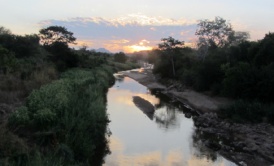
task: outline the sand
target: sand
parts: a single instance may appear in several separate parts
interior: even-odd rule
[[[141,84],[149,88],[150,89],[158,89],[162,91],[162,93],[163,93],[188,105],[194,109],[202,113],[205,112],[212,111],[216,111],[221,107],[230,103],[229,99],[218,97],[212,97],[195,91],[190,89],[184,89],[183,91],[179,91],[175,89],[170,89],[158,82],[155,77],[152,73],[151,69],[148,69],[144,70],[129,72],[123,72],[122,74],[131,78],[135,80]]]

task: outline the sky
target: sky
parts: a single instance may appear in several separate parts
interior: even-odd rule
[[[197,28],[197,21],[205,19],[213,20],[217,16],[221,17],[231,23],[235,31],[246,31],[250,33],[250,40],[258,40],[263,38],[266,33],[274,32],[274,0],[227,0],[225,1],[219,0],[123,0],[29,0],[0,0],[1,7],[0,14],[0,26],[10,29],[12,33],[21,35],[28,34],[38,34],[40,29],[53,25],[64,26],[69,31],[73,32],[77,39],[77,43],[76,47],[86,46],[91,49],[105,48],[113,52],[131,52],[151,49],[155,47],[160,43],[162,38],[170,37],[183,41],[190,46],[195,43],[196,39],[195,32]]]

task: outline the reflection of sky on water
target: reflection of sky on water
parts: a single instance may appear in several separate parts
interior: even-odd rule
[[[217,158],[214,162],[209,159],[205,156],[196,155],[199,148],[193,146],[193,133],[194,131],[193,120],[185,118],[184,114],[176,108],[171,106],[165,106],[161,107],[155,111],[154,120],[152,121],[140,110],[135,106],[132,100],[132,96],[139,96],[149,101],[154,105],[159,104],[160,100],[154,96],[149,94],[146,87],[143,86],[131,79],[126,77],[123,81],[119,82],[117,81],[113,87],[108,91],[108,113],[111,121],[109,127],[112,133],[110,137],[110,145],[111,154],[107,156],[105,165],[116,166],[140,165],[155,166],[184,165],[205,166],[214,165],[222,165],[227,166],[233,164],[218,155]]]
[[[147,92],[147,88],[140,84],[132,84],[132,79],[127,77],[125,77],[122,82],[116,81],[116,82],[113,86],[114,89],[121,90],[121,89],[124,90],[128,90],[133,93],[145,93]]]

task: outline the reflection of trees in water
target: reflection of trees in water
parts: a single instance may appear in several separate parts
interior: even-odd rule
[[[192,136],[193,144],[192,144],[194,148],[194,155],[200,159],[205,158],[208,160],[216,161],[217,157],[217,153],[214,151],[205,146],[205,142],[206,140],[210,140],[203,132],[197,129],[195,129]]]
[[[155,117],[155,121],[158,125],[161,128],[170,129],[179,128],[180,124],[179,118],[177,116],[178,112],[177,108],[173,106],[162,101],[160,101],[159,104],[155,105],[155,109],[156,109],[154,116]]]

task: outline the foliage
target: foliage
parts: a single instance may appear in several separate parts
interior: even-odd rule
[[[12,132],[8,130],[5,125],[1,124],[0,129],[0,148],[1,154],[0,161],[0,165],[14,165],[16,164],[12,164],[11,160],[15,161],[16,159],[18,162],[19,158],[25,158],[27,153],[29,152],[29,150],[26,142],[25,142],[16,135],[12,133]],[[8,157],[5,159],[3,159],[3,157]],[[17,163],[20,164],[20,162]]]
[[[221,48],[234,45],[237,45],[245,41],[249,38],[249,33],[247,32],[237,32],[233,30],[231,24],[224,19],[220,17],[215,17],[215,19],[213,20],[204,19],[206,20],[200,20],[198,24],[198,28],[196,31],[195,35],[199,36],[198,37],[198,43],[197,43],[200,56],[204,59],[205,57],[208,53],[208,51],[213,50],[217,48]]]
[[[114,54],[114,60],[115,62],[124,63],[126,62],[128,58],[127,57],[123,52],[119,52],[119,53]]]
[[[1,71],[5,74],[6,74],[15,70],[17,63],[17,61],[13,53],[9,52],[8,50],[4,48],[0,45],[0,71]]]
[[[108,64],[112,67],[115,72],[119,71],[123,71],[137,68],[141,68],[140,67],[138,64],[134,63],[126,62],[128,63],[122,63],[110,61],[108,61]]]
[[[11,123],[19,125],[28,125],[30,120],[29,112],[27,107],[23,106],[24,107],[20,107],[16,112],[11,115],[9,119],[9,123]]]
[[[224,88],[223,91],[224,95],[229,96],[235,98],[254,98],[257,94],[255,93],[257,88],[257,83],[258,77],[256,74],[259,72],[254,67],[249,64],[245,62],[242,62],[233,67],[224,68],[225,72],[225,77],[223,81]]]
[[[204,91],[213,90],[217,86],[221,86],[222,78],[223,80],[224,73],[221,69],[221,64],[225,61],[223,57],[218,55],[216,55],[212,54],[208,56],[204,62],[199,62],[194,68],[195,75],[196,75],[194,84],[194,88],[199,91]],[[214,93],[220,93],[218,92],[219,90],[217,89],[216,88]]]
[[[8,29],[2,26],[0,26],[0,35],[7,34],[11,34],[11,31]]]
[[[106,53],[100,53],[93,51],[87,50],[86,48],[82,48],[77,51],[74,52],[78,55],[79,63],[78,61],[78,66],[84,68],[95,68],[108,63],[107,61],[107,57],[108,59],[110,55]]]
[[[162,43],[159,44],[158,47],[160,50],[169,51],[167,52],[171,51],[174,51],[174,49],[183,48],[181,47],[185,44],[183,43],[185,42],[177,40],[169,36],[168,38],[163,38],[161,39]]]
[[[215,17],[215,20],[200,20],[198,24],[198,28],[195,33],[199,38],[200,43],[198,43],[198,47],[201,43],[202,39],[204,39],[203,41],[210,47],[222,47],[228,44],[228,38],[233,32],[231,24],[229,23],[224,19],[220,17]]]
[[[91,163],[96,160],[95,153],[105,142],[106,127],[108,120],[105,110],[105,94],[108,87],[113,78],[111,69],[106,66],[92,70],[70,70],[61,75],[61,79],[50,84],[44,86],[37,90],[33,91],[29,97],[28,97],[26,106],[20,108],[10,116],[9,124],[12,128],[18,126],[23,129],[27,129],[34,132],[35,135],[40,137],[36,140],[38,144],[44,144],[48,146],[53,142],[56,144],[62,144],[69,148],[73,152],[75,160],[83,162],[88,160]],[[51,149],[55,151],[56,149]]]
[[[49,27],[41,29],[39,32],[40,34],[40,38],[43,45],[50,45],[56,42],[66,44],[66,45],[70,43],[72,44],[76,44],[74,43],[76,39],[75,37],[74,37],[72,32],[68,31],[65,27],[59,26],[49,26]]]
[[[274,33],[269,33],[265,35],[264,39],[258,42],[258,48],[254,58],[254,61],[257,66],[260,67],[260,66],[269,65],[269,64],[274,62]]]
[[[70,50],[70,49],[66,43],[59,42],[55,42],[50,45],[48,45],[44,46],[45,49],[51,53],[51,54],[49,57],[49,58],[56,66],[59,72],[60,71],[64,71],[69,68],[77,67],[78,66],[79,58],[74,52]]]
[[[251,101],[247,100],[236,100],[235,102],[230,105],[226,107],[221,109],[221,116],[223,116],[232,120],[236,122],[247,122],[256,123],[264,121],[264,119],[273,124],[274,106],[273,104],[268,104],[262,103],[256,100]]]
[[[273,120],[274,70],[274,33],[268,33],[262,40],[250,42],[246,41],[249,37],[248,32],[238,32],[234,31],[229,22],[217,16],[214,20],[201,20],[198,24],[198,28],[195,34],[199,36],[198,49],[186,48],[186,47],[175,49],[164,56],[164,51],[160,49],[151,53],[156,54],[157,59],[154,63],[154,67],[153,72],[160,75],[163,79],[168,78],[176,79],[182,82],[184,85],[212,95],[220,95],[239,100],[248,101],[236,103],[231,108],[227,108],[229,118],[241,120],[241,119],[253,122],[260,122],[264,116],[268,117]],[[171,44],[158,44],[162,47],[167,47]],[[176,72],[175,78],[170,76]],[[246,103],[248,108],[243,108]],[[171,46],[169,50],[173,50]],[[173,60],[173,65],[171,60]]]
[[[183,48],[184,42],[182,41],[177,40],[171,37],[167,37],[169,38],[165,38],[161,39],[162,43],[159,44],[158,47],[160,51],[161,60],[155,63],[158,64],[155,69],[154,72],[156,72],[163,69],[167,69],[168,71],[161,73],[165,76],[170,77],[174,77],[176,76],[176,72],[175,67],[176,58],[175,56],[179,55],[182,48]]]
[[[36,54],[39,47],[39,37],[36,35],[28,35],[22,36],[10,34],[9,33],[7,34],[0,34],[0,45],[10,51],[14,53],[16,58],[22,58],[34,56]]]

